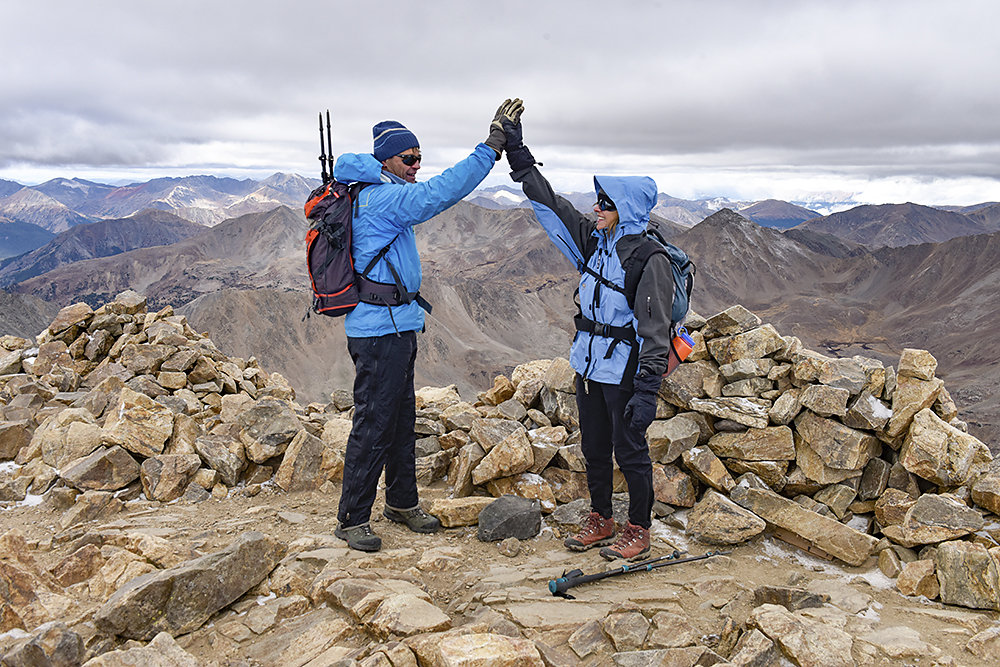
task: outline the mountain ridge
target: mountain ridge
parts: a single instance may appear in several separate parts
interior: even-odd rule
[[[83,260],[109,256],[137,248],[161,245],[168,245],[201,232],[204,228],[165,211],[147,210],[119,220],[103,220],[85,225],[77,225],[57,235],[44,245],[29,252],[0,261],[0,287],[23,281],[54,269],[62,265]]]

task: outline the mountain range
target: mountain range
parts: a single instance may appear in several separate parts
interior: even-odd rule
[[[156,179],[116,186],[79,179],[56,178],[38,185],[27,186],[0,179],[0,259],[18,255],[39,248],[58,234],[77,226],[102,220],[127,218],[147,209],[166,211],[191,222],[210,227],[243,214],[268,211],[282,204],[296,209],[320,181],[295,174],[276,173],[263,180],[223,178],[205,175]],[[910,204],[892,204],[880,206],[854,205],[849,195],[840,195],[840,200],[817,202],[789,202],[772,199],[760,201],[736,201],[720,197],[690,200],[659,193],[652,217],[689,228],[725,207],[760,225],[778,229],[808,229],[871,247],[908,245],[923,242],[938,242],[961,235],[985,233],[1000,229],[1000,203],[986,203],[963,207],[933,207]],[[529,208],[524,196],[516,186],[500,185],[475,191],[466,200],[470,203],[489,209]],[[563,193],[580,211],[591,212],[594,201],[593,193]]]
[[[906,204],[858,208],[789,225],[788,210],[805,217],[794,204],[769,201],[712,211],[692,226],[662,214],[670,209],[701,210],[694,203],[661,195],[654,217],[698,265],[692,308],[707,316],[739,302],[812,348],[837,356],[863,354],[894,365],[903,347],[925,348],[934,354],[973,431],[987,443],[1000,441],[1000,371],[993,338],[1000,321],[995,304],[1000,272],[1000,242],[995,203],[950,210]],[[332,389],[349,387],[353,373],[340,321],[315,315],[303,320],[310,304],[301,252],[306,226],[298,201],[234,216],[208,227],[182,219],[183,208],[142,212],[64,229],[41,248],[3,261],[0,278],[8,284],[0,312],[0,332],[34,336],[58,307],[81,300],[98,305],[130,287],[148,296],[151,309],[172,305],[230,355],[258,357],[263,367],[286,375],[305,400],[324,400]],[[466,396],[491,385],[493,377],[526,360],[566,355],[572,335],[573,293],[579,276],[548,239],[511,188],[480,192],[417,228],[425,275],[422,292],[435,306],[420,344],[416,382],[438,386],[455,383]],[[233,210],[229,196],[261,205],[279,196],[293,199],[313,185],[306,179],[273,177],[266,187],[232,182],[222,210]],[[71,201],[72,191],[48,186],[46,196]],[[85,185],[84,189],[107,201],[112,192]],[[220,178],[186,181],[222,187]],[[769,226],[742,215],[748,211],[773,223]],[[588,194],[574,199],[586,211]],[[256,200],[237,193],[242,189],[260,195]],[[147,189],[165,191],[163,182]]]

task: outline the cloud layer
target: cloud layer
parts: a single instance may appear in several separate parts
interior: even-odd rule
[[[784,2],[761,0],[704,3],[583,1],[476,3],[455,0],[421,3],[388,0],[378,3],[244,1],[237,4],[168,0],[157,3],[9,3],[0,30],[5,65],[0,74],[0,177],[29,183],[58,175],[115,178],[187,173],[265,174],[275,171],[316,172],[315,113],[328,107],[334,115],[336,151],[370,151],[372,124],[387,117],[402,121],[419,136],[426,158],[422,175],[436,174],[484,139],[494,109],[506,96],[525,99],[524,138],[558,187],[583,189],[594,172],[649,173],[670,194],[797,198],[801,193],[848,188],[860,197],[911,198],[933,203],[962,197],[965,204],[1000,197],[1000,90],[992,82],[1000,51],[995,34],[1000,5],[988,1]],[[503,182],[506,171],[498,166],[490,182]]]

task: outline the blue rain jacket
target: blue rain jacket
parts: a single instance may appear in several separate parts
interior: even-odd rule
[[[377,184],[363,189],[359,195],[357,213],[353,222],[352,254],[356,270],[361,271],[380,250],[393,241],[385,257],[395,267],[408,291],[418,292],[422,281],[422,271],[413,228],[452,206],[472,191],[486,176],[496,161],[496,152],[485,144],[479,144],[469,156],[438,175],[423,182],[409,183],[383,171],[381,163],[371,154],[342,154],[334,166],[334,178],[347,183],[358,182]],[[405,331],[419,331],[424,328],[425,310],[415,302],[391,307],[360,302],[345,318],[345,331],[348,337],[370,337]],[[370,280],[393,284],[393,277],[385,261],[380,259],[369,274]]]
[[[625,272],[622,266],[618,243],[626,235],[633,241],[647,228],[650,212],[656,203],[657,191],[655,182],[649,177],[594,176],[595,191],[603,190],[615,203],[619,216],[619,222],[612,234],[597,230],[595,222],[583,216],[564,199],[555,195],[535,167],[514,177],[523,183],[537,217],[551,240],[580,270],[579,298],[582,314],[597,323],[618,327],[632,325],[636,330],[640,330],[635,314],[628,305],[625,295],[601,284],[596,277],[584,271],[584,247],[596,241],[596,248],[586,264],[592,271],[620,287],[624,287]],[[611,384],[620,384],[632,347],[609,337],[578,331],[570,351],[570,365],[585,379]],[[642,347],[643,339],[637,335],[638,344]]]

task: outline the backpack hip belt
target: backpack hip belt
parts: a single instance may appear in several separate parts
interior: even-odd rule
[[[597,322],[586,317],[580,313],[573,317],[576,330],[603,337],[612,338],[616,340],[631,343],[636,343],[636,332],[632,325],[622,326],[615,326]]]
[[[581,312],[574,316],[575,328],[579,331],[602,337],[610,338],[615,341],[609,346],[604,358],[609,360],[618,344],[624,342],[630,345],[630,353],[619,385],[624,389],[631,391],[634,377],[638,367],[639,345],[636,332],[632,325],[622,326],[616,326],[597,322],[586,317]]]
[[[390,306],[406,305],[415,301],[428,312],[432,311],[430,304],[420,295],[419,291],[413,292],[401,290],[399,284],[381,283],[370,279],[361,274],[356,274],[356,282],[361,302],[377,305]]]

